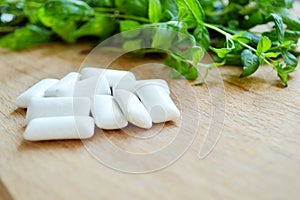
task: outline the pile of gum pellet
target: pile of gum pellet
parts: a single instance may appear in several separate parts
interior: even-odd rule
[[[120,129],[126,127],[129,122],[141,128],[148,129],[152,127],[152,123],[160,123],[176,119],[180,116],[180,112],[170,97],[170,91],[167,82],[161,79],[136,80],[135,76],[132,72],[119,70],[95,68],[90,67],[82,69],[80,73],[72,72],[68,74],[60,80],[54,79],[44,79],[34,85],[19,96],[16,100],[16,106],[23,108],[27,108],[26,118],[27,126],[24,134],[24,138],[32,141],[66,139],[84,139],[94,136],[95,126],[107,130]]]

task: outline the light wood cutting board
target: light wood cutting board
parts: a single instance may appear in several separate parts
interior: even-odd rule
[[[4,199],[8,199],[6,191],[15,199],[147,199],[298,199],[300,194],[300,90],[300,74],[299,70],[291,75],[288,88],[283,88],[269,67],[263,67],[253,76],[243,79],[237,78],[242,69],[235,67],[223,67],[218,70],[225,82],[221,82],[216,73],[209,78],[209,85],[195,87],[183,80],[169,80],[172,92],[172,97],[183,113],[182,118],[174,122],[155,125],[151,131],[145,131],[131,126],[122,131],[112,131],[104,132],[97,130],[95,136],[84,143],[80,140],[60,141],[32,142],[25,141],[22,136],[25,125],[25,111],[16,107],[13,102],[19,94],[39,80],[48,77],[60,78],[69,72],[78,70],[91,46],[87,44],[68,45],[52,43],[16,52],[0,49],[0,94],[1,101],[0,118],[1,122],[0,147],[0,173],[3,184],[0,191]],[[185,153],[171,165],[152,173],[134,175],[113,170],[95,158],[102,153],[109,154],[117,166],[122,167],[115,158],[120,159],[121,164],[126,161],[126,157],[122,158],[108,146],[107,140],[120,149],[136,153],[146,153],[153,152],[171,143],[179,132],[183,141],[178,145],[180,150],[182,142],[186,144],[192,143]],[[168,69],[161,66],[161,58],[151,57],[146,59],[126,56],[113,63],[110,67],[136,71],[139,78],[147,78],[158,75],[159,69],[167,71]],[[224,126],[218,142],[209,155],[203,159],[199,159],[200,148],[206,137],[210,127],[218,126],[224,122]],[[161,160],[177,157],[170,152],[166,152],[158,159],[153,158],[152,162],[140,162],[128,164],[129,170],[150,165],[159,168]],[[219,112],[214,104],[225,100],[224,121],[217,122],[213,112]],[[147,63],[154,63],[152,69],[148,64],[145,74],[141,73],[136,66]],[[212,92],[221,99],[211,97]]]

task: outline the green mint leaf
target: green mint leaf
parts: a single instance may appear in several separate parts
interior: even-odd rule
[[[65,41],[69,43],[73,43],[75,42],[77,38],[73,35],[77,28],[77,26],[76,22],[72,21],[71,21],[68,23],[67,23],[63,21],[56,21],[51,28],[52,28],[52,31],[56,33],[58,35]]]
[[[192,0],[177,0],[177,2],[179,10],[183,10],[184,8],[184,11],[189,13],[189,15],[192,15],[194,19],[195,19],[198,24],[202,24],[204,19],[204,12],[202,7],[198,1]]]
[[[176,32],[169,29],[168,28],[166,24],[161,24],[156,30],[156,32],[153,38],[152,44],[152,48],[157,48],[166,50],[170,48],[172,45],[173,41],[176,36]]]
[[[162,21],[176,20],[178,15],[178,8],[176,2],[176,0],[160,0],[162,7]]]
[[[131,15],[143,17],[147,17],[148,15],[148,0],[115,0],[115,3],[117,7],[125,13]]]
[[[242,52],[241,57],[241,58],[243,65],[243,71],[239,78],[241,78],[249,76],[254,73],[258,69],[259,65],[259,59],[257,55],[253,54],[250,50],[246,49]]]
[[[37,15],[39,19],[45,26],[50,28],[63,39],[68,42],[76,42],[76,37],[73,36],[73,32],[75,32],[77,28],[77,23],[90,19],[94,12],[94,11],[89,5],[82,1],[74,0],[51,0],[46,2],[43,6],[38,9]]]
[[[116,23],[109,18],[99,15],[97,17],[93,18],[84,24],[77,30],[73,32],[71,37],[75,39],[76,39],[83,36],[97,36],[103,38],[105,38],[112,34],[115,31],[116,27]]]
[[[123,46],[121,47],[125,50],[129,52],[141,49],[142,45],[142,39],[138,39],[134,40],[131,40],[124,42]]]
[[[281,53],[284,60],[286,64],[286,67],[291,69],[292,71],[290,72],[294,71],[295,67],[296,68],[298,64],[298,59],[291,53],[286,50],[282,50],[282,52]]]
[[[149,18],[152,23],[159,22],[161,17],[162,17],[162,8],[161,4],[159,0],[149,0],[149,10],[148,12]]]
[[[121,32],[131,30],[136,29],[141,27],[141,24],[136,21],[130,20],[124,20],[120,21],[120,28]]]
[[[285,86],[287,86],[288,78],[288,74],[294,72],[296,67],[297,67],[298,61],[296,57],[286,49],[283,49],[281,52],[282,58],[283,56],[284,63],[277,61],[275,65],[275,68],[277,72],[278,77],[279,77]]]
[[[200,26],[198,25],[195,29],[193,33],[193,37],[194,36],[196,41],[198,45],[202,47],[203,49],[208,50],[210,45],[210,41],[211,42],[209,33],[206,27],[202,26]]]
[[[94,13],[94,11],[89,5],[82,1],[76,0],[50,0],[45,3],[42,7],[40,7],[37,14],[39,19],[45,26],[49,27],[53,27],[56,21],[63,21],[67,24],[70,20],[73,21],[84,21],[89,19]]]
[[[274,2],[274,6],[282,7],[291,8],[292,8],[292,7],[294,0],[275,0]]]
[[[51,32],[48,30],[44,28],[34,25],[30,24],[23,28],[19,29],[14,32],[7,35],[6,35],[0,39],[0,46],[6,48],[18,50],[19,49],[23,49],[31,46],[34,45],[45,42],[50,40],[51,36]]]
[[[241,26],[242,27],[244,28],[242,29],[249,29],[256,26],[258,24],[263,24],[264,22],[264,17],[261,11],[259,9],[257,12],[249,13],[249,18],[247,20],[243,21],[240,22]]]
[[[44,0],[37,0],[33,2],[37,5],[34,7],[30,6],[32,5],[32,1],[26,0],[23,1],[24,3],[23,7],[24,13],[28,19],[30,23],[35,24],[39,23],[39,18],[38,20],[37,12],[40,6],[42,6],[44,2]]]
[[[300,30],[300,20],[291,14],[290,10],[286,8],[279,8],[281,9],[277,9],[276,12],[282,19],[285,25],[286,24],[288,28],[288,29],[297,31]]]
[[[180,21],[182,23],[187,25],[188,27],[188,28],[192,29],[196,27],[197,27],[198,24],[197,23],[194,17],[191,12],[189,12],[188,8],[184,6],[180,6],[179,8],[178,6],[178,21]]]
[[[245,35],[246,31],[242,31],[238,33],[237,33],[232,36],[232,40],[233,38],[234,40],[242,37]]]
[[[243,50],[245,47],[240,44],[239,42],[241,42],[245,44],[249,44],[251,41],[249,38],[245,37],[241,37],[243,36],[239,37],[238,37],[234,39],[235,41],[235,46],[234,50],[237,51]]]
[[[120,31],[123,33],[121,33],[124,38],[134,38],[139,35],[140,31],[135,30],[137,31],[125,32],[128,31],[140,28],[141,26],[141,24],[135,21],[131,20],[123,20],[119,22],[120,26]]]
[[[231,52],[233,50],[229,48],[223,48],[219,49],[215,48],[211,48],[213,52],[214,51],[216,54],[217,52],[218,57],[223,58],[225,58],[227,54]]]
[[[95,7],[103,7],[107,8],[116,6],[114,4],[114,0],[86,0],[84,1],[90,5],[90,6]]]
[[[288,85],[288,72],[284,70],[283,65],[282,63],[278,62],[277,63],[275,66],[275,68],[277,72],[278,77],[279,77],[283,84],[287,87]]]
[[[264,54],[266,58],[277,58],[280,54],[281,56],[281,52],[268,52]]]
[[[172,78],[176,78],[181,77],[184,70],[180,70],[188,67],[188,63],[187,62],[183,62],[179,59],[173,55],[171,54],[167,54],[167,57],[164,62],[165,65],[170,67],[172,68],[171,73],[172,74],[170,74]]]
[[[257,46],[257,55],[261,55],[259,54],[267,52],[270,48],[271,48],[272,44],[271,40],[267,37],[266,36],[262,36]]]
[[[275,24],[276,31],[278,39],[281,42],[283,42],[284,38],[284,32],[285,34],[284,28],[284,24],[282,19],[281,16],[278,15],[274,13],[271,14],[271,15]]]
[[[213,57],[215,62],[221,63],[225,62],[224,64],[228,65],[239,66],[243,66],[242,59],[241,61],[241,56],[240,54],[236,54],[232,53],[234,54],[227,54],[225,60],[219,60],[215,57]]]
[[[288,51],[293,50],[297,47],[297,43],[295,41],[291,40],[284,40],[286,41],[282,41],[284,42],[280,44],[280,47],[283,49],[290,50]]]
[[[290,40],[292,40],[296,43],[300,37],[300,31],[292,31],[286,30],[285,33],[285,39]]]
[[[164,64],[174,69],[172,70],[171,71],[171,77],[176,78],[181,78],[179,77],[185,78],[189,80],[195,80],[198,76],[198,71],[196,67],[197,66],[190,66],[190,65],[186,59],[178,55],[170,54],[168,54]]]
[[[189,80],[195,80],[198,76],[198,71],[196,67],[192,66],[193,67],[189,67],[188,70],[187,69],[185,73],[183,73],[183,75],[184,77]]]
[[[202,48],[198,46],[194,46],[193,49],[192,62],[194,66],[197,66],[199,62],[200,62],[204,55],[204,52]]]
[[[280,72],[280,70],[277,74],[278,76],[285,86],[286,88],[288,85],[288,74],[284,72]]]

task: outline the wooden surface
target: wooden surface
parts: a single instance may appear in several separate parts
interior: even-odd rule
[[[14,104],[15,98],[28,87],[43,78],[50,77],[55,77],[59,78],[71,71],[78,71],[80,65],[86,56],[86,52],[91,48],[89,44],[69,45],[51,43],[18,52],[12,52],[5,50],[0,50],[0,96],[1,100],[0,173],[3,184],[0,190],[2,198],[8,199],[7,191],[15,199],[21,200],[30,199],[265,199],[299,199],[300,193],[300,87],[300,74],[299,70],[292,74],[288,88],[283,88],[277,79],[275,73],[268,67],[261,68],[254,76],[243,79],[237,79],[241,69],[234,67],[224,67],[220,68],[225,87],[226,107],[224,126],[219,141],[211,153],[204,159],[199,159],[199,150],[209,128],[212,117],[213,103],[209,95],[209,90],[222,88],[213,76],[209,87],[205,86],[192,87],[184,83],[195,95],[197,103],[187,98],[184,92],[174,101],[183,105],[182,109],[188,110],[191,114],[183,116],[191,123],[183,130],[187,137],[196,131],[197,135],[192,145],[182,157],[170,166],[152,173],[136,175],[118,172],[107,167],[96,160],[87,150],[80,140],[42,142],[32,142],[24,141],[22,135],[25,125],[25,111],[17,108]],[[182,120],[172,123],[167,123],[163,129],[163,135],[155,141],[140,140],[136,142],[132,137],[117,131],[98,134],[88,141],[101,146],[102,140],[106,136],[114,143],[124,149],[135,152],[148,152],[165,144],[169,138],[174,137],[174,132]],[[113,64],[115,68],[129,69],[146,62],[157,62],[161,60],[156,58],[139,59],[126,56]],[[132,133],[136,136],[147,133],[137,129]],[[180,92],[180,88],[173,84],[173,93]],[[160,125],[156,125],[153,129],[160,129]],[[194,119],[198,119],[195,129]],[[111,152],[112,158],[115,152]]]

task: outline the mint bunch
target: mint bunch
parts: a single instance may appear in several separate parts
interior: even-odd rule
[[[189,53],[190,59],[180,52],[176,53],[164,52],[168,55],[164,63],[173,68],[178,73],[173,73],[174,77],[183,77],[193,80],[198,77],[197,66],[202,57],[204,51],[210,51],[213,55],[215,64],[205,65],[206,69],[205,79],[210,69],[215,66],[230,65],[244,66],[240,77],[246,77],[252,75],[261,66],[266,64],[272,67],[284,85],[287,86],[288,75],[296,69],[298,62],[296,48],[300,33],[300,20],[292,15],[290,11],[293,5],[293,0],[230,0],[226,2],[219,0],[90,0],[83,1],[77,0],[2,0],[0,4],[0,47],[12,49],[22,49],[37,44],[60,39],[71,44],[85,37],[99,42],[117,33],[138,28],[149,27],[163,28],[177,31],[185,35],[193,41]],[[156,47],[165,42],[169,36],[159,29],[153,40],[151,52],[161,52]],[[255,33],[252,28],[262,24],[271,24],[273,29],[260,33]],[[133,45],[139,48],[140,40],[129,36],[124,47]],[[150,52],[145,49],[144,53]],[[201,84],[204,80],[196,83]]]

